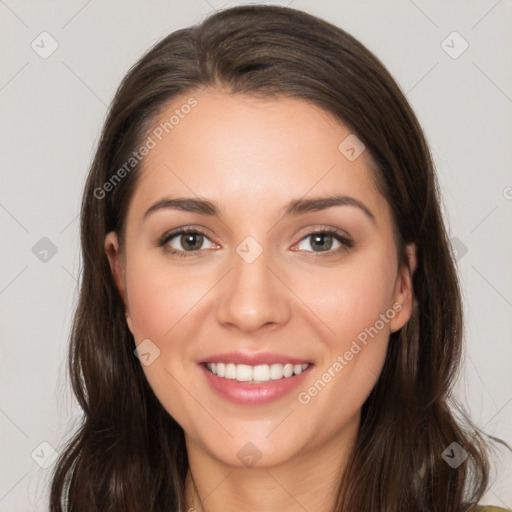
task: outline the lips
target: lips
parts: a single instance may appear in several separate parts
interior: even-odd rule
[[[308,365],[306,369],[299,374],[281,378],[276,380],[271,380],[264,382],[240,382],[235,379],[231,379],[220,377],[214,374],[207,368],[206,364],[199,364],[198,367],[204,379],[204,382],[219,396],[238,405],[257,406],[268,404],[283,399],[288,396],[288,400],[293,400],[292,391],[304,383],[305,379],[308,379],[314,365]]]

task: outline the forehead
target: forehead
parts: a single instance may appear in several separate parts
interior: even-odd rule
[[[263,211],[277,210],[290,200],[301,197],[340,194],[351,195],[367,204],[371,203],[377,215],[383,214],[388,205],[377,189],[370,155],[365,151],[355,159],[349,159],[343,151],[347,141],[352,142],[354,136],[346,126],[322,109],[303,99],[286,97],[264,98],[228,93],[217,90],[202,90],[174,98],[160,113],[150,133],[154,145],[142,162],[141,174],[132,201],[131,211],[137,211],[167,194],[207,197],[250,215],[261,216]],[[194,104],[193,108],[182,107]]]

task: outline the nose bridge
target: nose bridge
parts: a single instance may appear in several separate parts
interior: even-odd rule
[[[274,268],[271,251],[258,242],[254,237],[248,236],[238,245],[230,256],[230,265],[232,269],[226,277],[217,309],[218,319],[220,323],[236,325],[241,331],[253,331],[266,324],[278,324],[287,320],[289,312],[286,290],[269,268]]]

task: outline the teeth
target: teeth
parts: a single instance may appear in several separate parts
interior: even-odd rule
[[[294,365],[290,363],[282,365],[282,364],[261,365],[253,366],[242,364],[235,365],[234,363],[207,363],[206,366],[211,372],[219,377],[235,380],[242,382],[267,382],[271,380],[278,380],[284,378],[288,378],[294,375],[298,375],[308,368],[309,363]]]
[[[293,368],[293,372],[296,376],[297,375],[301,373],[302,373],[303,369],[303,365],[294,365]]]
[[[236,380],[240,382],[246,382],[252,380],[252,367],[247,365],[243,365],[239,364],[241,365],[236,365]]]
[[[231,363],[227,363],[229,364],[226,364],[225,373],[225,378],[230,379],[236,379],[236,368],[235,364]]]
[[[270,379],[270,369],[268,365],[258,365],[253,368],[253,380],[258,381],[269,381]]]

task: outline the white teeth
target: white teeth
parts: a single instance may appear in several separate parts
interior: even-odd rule
[[[286,364],[283,368],[283,373],[284,377],[291,377],[293,373],[293,365],[291,364]]]
[[[253,368],[253,380],[258,381],[269,381],[270,379],[270,369],[268,365],[258,365]]]
[[[229,364],[226,364],[225,373],[225,378],[230,379],[236,379],[236,369],[235,364],[231,363],[227,363]]]
[[[277,380],[283,378],[283,366],[280,364],[274,364],[270,365],[270,378],[273,380]]]
[[[236,366],[236,380],[242,382],[246,382],[252,380],[252,367],[248,365],[244,365],[240,364]]]
[[[219,377],[227,378],[241,382],[267,382],[271,380],[278,380],[284,378],[288,378],[294,375],[298,375],[308,368],[309,363],[292,365],[290,362],[284,365],[278,363],[269,365],[268,364],[253,366],[242,364],[236,365],[233,363],[207,363],[206,366],[211,372]]]

